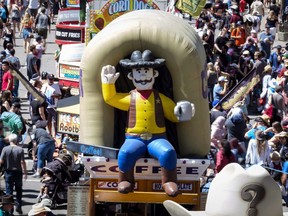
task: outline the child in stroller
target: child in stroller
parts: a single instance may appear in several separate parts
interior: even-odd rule
[[[50,199],[54,205],[64,203],[68,200],[64,198],[67,196],[67,186],[71,183],[77,182],[82,174],[82,171],[73,172],[70,167],[72,166],[73,160],[70,154],[60,154],[59,157],[55,158],[52,162],[48,163],[42,170],[43,179],[39,180],[46,185],[41,187],[40,192],[37,198],[38,203],[43,199]],[[64,192],[64,197],[59,197],[59,192]]]

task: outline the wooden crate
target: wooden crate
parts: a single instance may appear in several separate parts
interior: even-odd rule
[[[200,211],[205,211],[205,208],[207,199],[208,193],[202,192],[200,195]]]

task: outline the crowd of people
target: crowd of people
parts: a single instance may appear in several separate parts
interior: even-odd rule
[[[288,98],[288,43],[284,47],[275,44],[279,27],[287,22],[286,16],[287,10],[281,10],[281,4],[275,0],[265,1],[255,0],[251,2],[244,0],[239,2],[229,1],[225,3],[220,0],[216,0],[215,3],[207,4],[196,23],[196,29],[203,42],[206,54],[208,77],[207,84],[210,109],[211,137],[211,147],[210,156],[215,162],[209,171],[209,175],[217,174],[228,164],[234,162],[240,163],[244,168],[256,164],[260,164],[266,168],[283,189],[283,197],[288,206],[288,201],[286,190],[288,167],[288,118],[287,114]],[[231,89],[241,82],[253,69],[260,78],[254,85],[253,89],[242,97],[231,109],[226,110],[222,107],[223,99]],[[252,114],[257,117],[251,120],[248,114]]]
[[[48,163],[53,162],[53,154],[57,144],[55,143],[57,114],[55,108],[58,100],[61,96],[61,92],[58,83],[54,82],[54,75],[48,73],[43,77],[41,73],[41,59],[47,48],[46,40],[51,29],[51,25],[55,24],[55,16],[57,16],[59,9],[66,6],[66,1],[58,0],[54,0],[50,1],[46,0],[2,0],[0,3],[0,43],[3,47],[0,53],[0,83],[1,89],[0,118],[0,162],[5,182],[5,194],[0,201],[0,215],[13,215],[14,207],[16,212],[21,215],[23,213],[22,208],[23,182],[27,177],[27,170],[25,161],[23,148],[19,146],[25,133],[30,135],[33,143],[33,157],[37,167],[33,176],[35,178],[39,178],[43,167]],[[27,65],[27,74],[24,74],[37,91],[41,93],[45,99],[44,102],[34,97],[28,93],[29,107],[31,122],[24,119],[21,113],[21,101],[19,93],[19,81],[16,77],[12,75],[12,68],[20,71],[21,67],[21,63]],[[28,215],[53,215],[50,209],[46,207],[48,204],[44,201],[33,206]],[[16,38],[23,39],[23,52],[27,54],[25,62],[20,62],[14,47],[22,45],[16,43]],[[13,193],[14,189],[16,194],[14,203]],[[33,130],[30,124],[34,125]],[[29,126],[31,129],[27,132]]]

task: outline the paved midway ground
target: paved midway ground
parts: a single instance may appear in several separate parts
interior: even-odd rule
[[[32,178],[32,164],[33,164],[32,160],[27,158],[27,153],[26,156],[26,161],[28,169],[28,179],[22,183],[24,188],[23,195],[23,215],[28,215],[29,210],[31,209],[31,205],[36,204],[36,198],[39,192],[40,188],[43,184],[37,179]],[[51,34],[49,34],[47,41],[47,48],[46,53],[42,57],[42,61],[41,72],[45,71],[56,75],[55,63],[54,58],[54,54],[58,47],[58,46],[55,42],[55,25],[52,25]],[[23,43],[23,39],[19,38],[19,34],[16,33],[16,46],[15,48],[16,52],[15,56],[19,58],[22,66],[20,70],[25,76],[27,75],[26,62],[26,55],[24,52]],[[22,108],[21,112],[22,112],[24,118],[29,120],[30,118],[28,110],[29,105],[27,101],[27,91],[20,82],[19,95],[20,99],[21,97],[22,103]],[[62,216],[67,215],[67,205],[63,205],[58,207],[57,209],[53,210],[54,215]],[[0,183],[1,188],[5,188],[5,181],[1,178]],[[2,46],[3,40],[0,40],[0,50],[2,50]],[[14,213],[16,215],[20,215],[15,212]],[[27,138],[26,145],[28,141]],[[25,147],[25,152],[27,150]]]

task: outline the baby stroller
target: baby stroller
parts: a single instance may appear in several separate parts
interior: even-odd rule
[[[84,166],[81,164],[76,164],[72,165],[73,163],[72,157],[68,154],[62,154],[53,161],[45,166],[42,171],[43,177],[40,181],[45,184],[41,189],[40,193],[37,198],[39,203],[44,199],[49,199],[51,204],[51,208],[55,208],[59,205],[67,203],[67,194],[69,185],[77,183],[79,179],[84,172]]]

